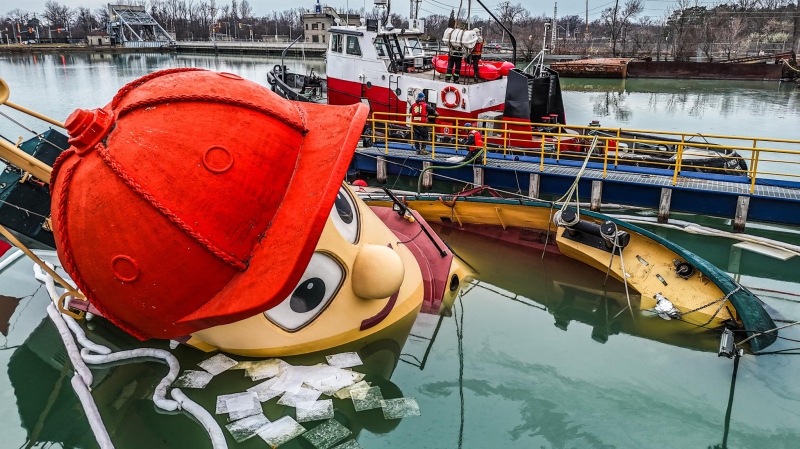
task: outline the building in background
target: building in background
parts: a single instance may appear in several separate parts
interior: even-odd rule
[[[330,27],[337,24],[337,18],[341,25],[348,24],[346,25],[356,26],[360,25],[360,15],[356,14],[342,15],[338,14],[333,8],[326,6],[321,6],[318,0],[313,12],[303,14],[303,30],[305,37],[305,42],[320,43],[327,43],[327,34]]]

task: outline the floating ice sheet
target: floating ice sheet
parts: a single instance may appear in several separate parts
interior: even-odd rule
[[[337,443],[350,435],[351,431],[334,419],[331,419],[308,431],[302,436],[318,449],[329,449]]]
[[[280,375],[280,359],[268,359],[263,361],[251,362],[250,366],[245,368],[245,375],[250,377],[254,381],[271,378]]]
[[[260,429],[271,422],[262,414],[255,415],[227,424],[226,427],[238,444],[239,443],[244,442],[257,434]]]
[[[215,376],[237,365],[238,362],[230,358],[223,354],[218,354],[197,364],[199,366],[211,374]]]
[[[217,397],[215,413],[218,414],[224,414],[229,413],[228,404],[230,401],[236,407],[238,402],[233,401],[238,398],[251,398],[251,399],[243,399],[243,404],[250,404],[253,402],[246,402],[251,401],[254,397],[257,401],[257,394],[253,392],[248,391],[246,392],[236,393],[224,395],[221,395]]]
[[[273,378],[254,386],[247,389],[248,392],[253,392],[257,394],[260,402],[266,402],[270,400],[283,394],[284,392],[271,389],[272,385],[274,385],[278,380],[277,378]]]
[[[362,381],[347,387],[341,389],[336,392],[333,396],[339,399],[347,399],[351,398],[351,390],[364,389],[369,389],[370,387],[369,383]]]
[[[334,447],[333,449],[362,449],[362,447],[358,444],[356,440],[350,440],[346,442]]]
[[[412,416],[419,416],[421,415],[418,403],[414,398],[399,398],[397,399],[384,400],[380,401],[380,406],[382,407],[385,420],[386,419],[399,419]]]
[[[189,388],[200,389],[205,388],[214,376],[206,371],[186,370],[173,382],[172,387],[179,388]]]
[[[354,352],[346,352],[348,353],[343,353],[326,356],[329,365],[341,368],[347,368],[362,365],[363,363],[358,354]]]
[[[299,408],[309,408],[320,397],[321,393],[315,390],[303,387],[301,387],[296,393],[288,392],[285,393],[278,402],[278,404]]]
[[[367,389],[350,390],[352,400],[356,411],[362,411],[379,408],[383,399],[381,391],[379,387],[371,387]]]
[[[263,427],[258,432],[259,436],[272,447],[276,447],[304,433],[306,429],[289,416],[285,416]]]
[[[307,422],[328,419],[332,419],[334,415],[333,401],[330,399],[317,401],[306,408],[297,408],[296,413],[297,422]]]

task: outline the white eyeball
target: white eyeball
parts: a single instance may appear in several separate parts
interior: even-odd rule
[[[341,187],[338,193],[330,214],[332,220],[335,227],[342,236],[349,242],[354,244],[358,241],[360,225],[358,210],[355,201],[347,188]]]
[[[344,279],[344,270],[338,262],[326,253],[314,252],[306,270],[292,294],[277,306],[265,312],[264,315],[272,322],[287,331],[297,331],[310,323],[322,312],[336,294],[341,286]]]

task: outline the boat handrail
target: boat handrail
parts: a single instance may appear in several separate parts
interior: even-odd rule
[[[586,153],[590,136],[597,136],[599,149],[591,157],[592,161],[602,164],[603,178],[616,168],[629,152],[652,157],[647,165],[663,169],[672,177],[672,185],[677,185],[679,175],[683,176],[693,169],[690,159],[704,157],[697,151],[713,151],[715,159],[722,161],[721,167],[711,166],[703,167],[705,171],[731,177],[749,185],[749,193],[754,194],[756,182],[770,184],[788,183],[795,188],[800,185],[800,140],[779,138],[753,137],[671,131],[634,129],[542,123],[525,123],[503,120],[445,117],[438,117],[434,123],[413,123],[430,129],[432,157],[436,158],[436,149],[449,148],[457,151],[465,149],[464,143],[458,140],[472,130],[478,130],[484,137],[484,148],[504,157],[527,156],[543,170],[546,163],[557,163],[566,156]],[[414,142],[411,132],[401,132],[411,125],[410,114],[400,113],[374,112],[368,122],[368,135],[363,136],[388,153],[390,143],[410,144]],[[690,140],[697,137],[720,140],[716,142]],[[473,124],[470,128],[463,125],[469,122]],[[450,150],[445,157],[453,156]],[[487,157],[484,150],[484,163]]]

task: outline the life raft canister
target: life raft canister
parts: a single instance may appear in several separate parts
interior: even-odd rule
[[[461,97],[459,92],[457,88],[451,85],[444,88],[441,92],[441,99],[444,106],[451,109],[457,107],[458,104],[461,103]],[[452,92],[455,96],[455,102],[448,102],[448,93]]]

